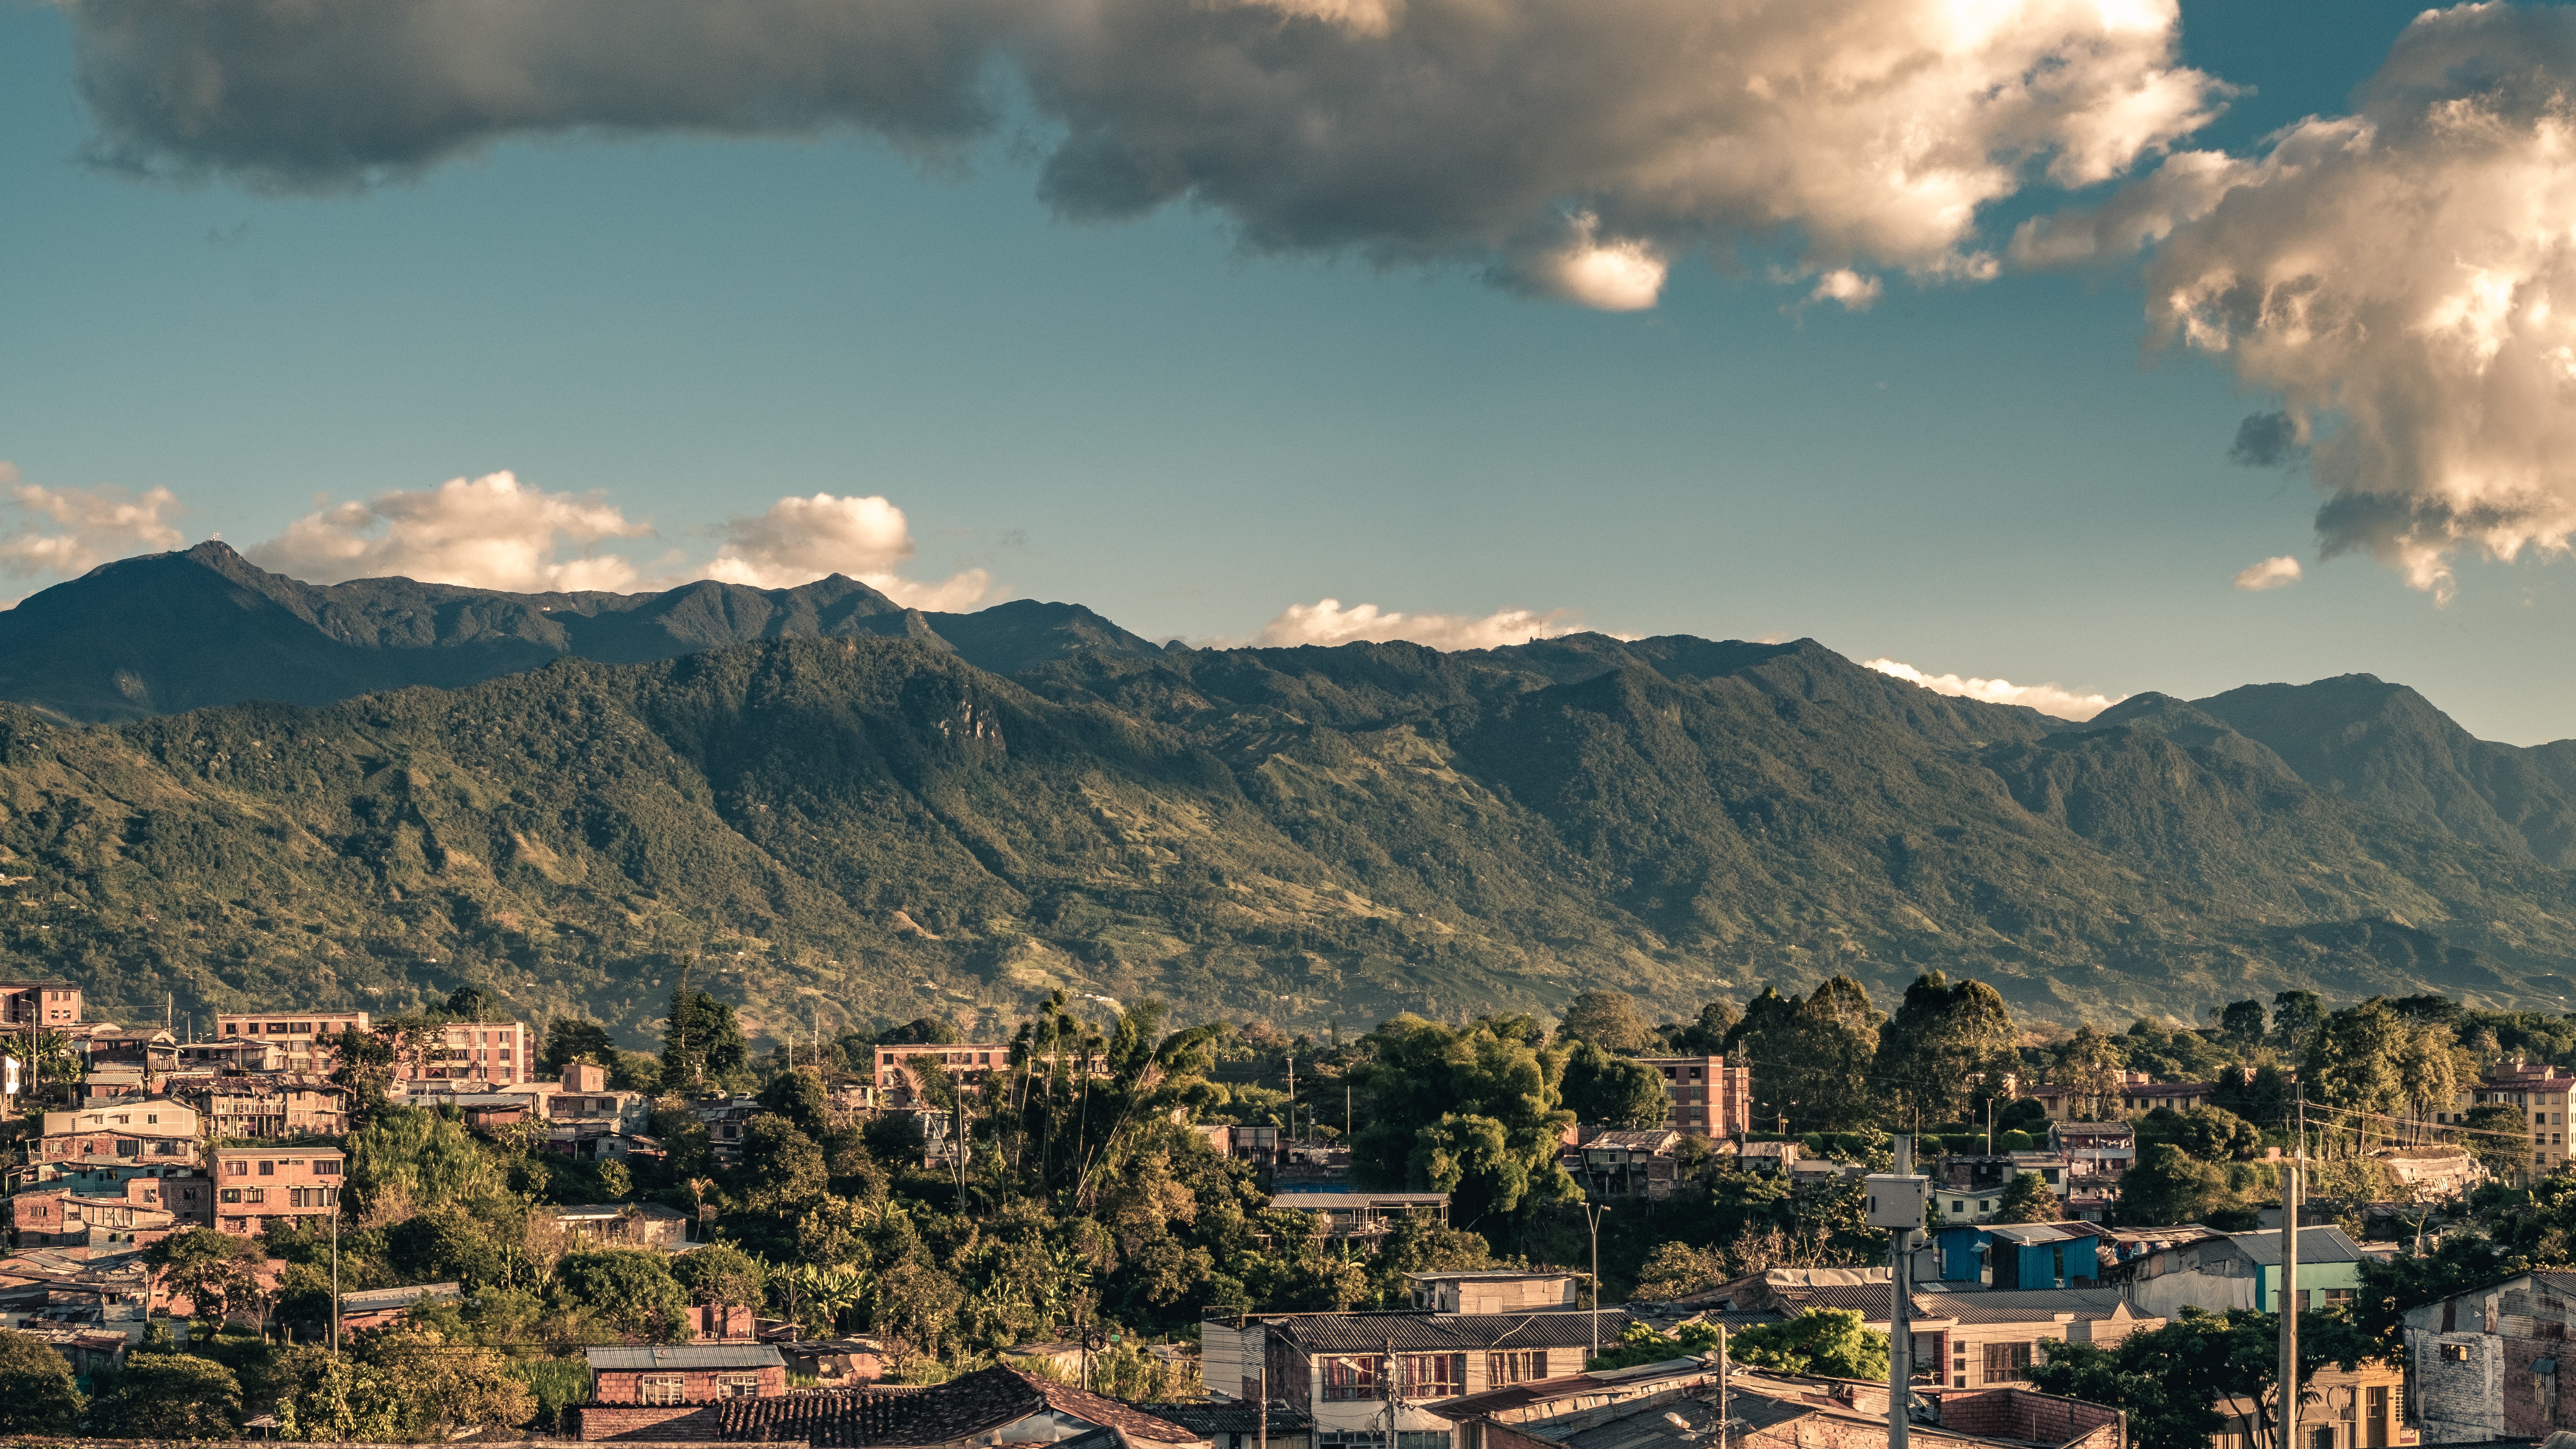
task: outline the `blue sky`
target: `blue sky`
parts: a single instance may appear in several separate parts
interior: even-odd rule
[[[80,161],[94,123],[75,88],[68,22],[51,7],[0,10],[0,452],[29,484],[175,491],[189,538],[270,539],[322,500],[348,500],[506,469],[547,492],[599,491],[658,535],[623,544],[637,559],[707,553],[716,524],[792,494],[882,494],[909,515],[920,578],[984,567],[999,598],[1076,599],[1149,636],[1247,637],[1285,607],[1326,597],[1408,611],[1562,610],[1618,633],[1816,638],[1852,656],[2120,695],[2369,672],[2415,685],[2480,736],[2526,743],[2576,734],[2576,679],[2554,665],[2575,599],[2564,565],[2463,563],[2446,606],[2366,557],[2315,564],[2315,494],[2301,478],[2227,462],[2239,418],[2277,405],[2198,354],[2148,353],[2134,268],[1924,287],[1893,277],[1873,310],[1787,309],[1798,291],[1685,260],[1651,312],[1599,313],[1486,285],[1470,268],[1376,270],[1361,261],[1247,255],[1219,215],[1182,208],[1115,223],[1058,221],[1036,197],[1036,166],[1003,141],[928,175],[871,140],[513,140],[407,183],[323,198],[132,181]],[[2249,90],[2194,143],[2243,150],[2305,114],[2339,112],[2414,13],[2412,6],[2186,4],[2185,59]],[[2230,586],[2240,568],[2283,553],[2310,565],[2298,586],[2254,593]],[[2043,189],[1996,212],[1991,230],[2066,199]]]

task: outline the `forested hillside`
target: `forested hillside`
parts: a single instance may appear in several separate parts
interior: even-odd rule
[[[1051,988],[1357,1030],[1403,1008],[1442,1018],[1502,1006],[1552,1010],[1580,988],[1608,984],[1674,1004],[1847,972],[1887,990],[1934,965],[1994,982],[2025,1013],[2129,1020],[2301,985],[2336,997],[2436,989],[2486,1004],[2556,1005],[2576,954],[2576,876],[2307,784],[2270,749],[2175,701],[2091,728],[1936,695],[1856,667],[1821,647],[1579,637],[1472,655],[1394,644],[1332,649],[1069,653],[1001,678],[934,641],[873,636],[770,641],[629,666],[569,660],[454,690],[414,688],[316,708],[250,704],[76,729],[12,708],[0,722],[0,855],[10,969],[74,975],[116,1014],[297,1003],[398,1007],[473,981],[529,1016],[593,1015],[641,1041],[686,963],[768,1032],[1018,1008]]]

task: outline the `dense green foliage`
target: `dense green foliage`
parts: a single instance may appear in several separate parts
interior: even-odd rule
[[[1727,1346],[1733,1360],[1754,1368],[1884,1382],[1888,1378],[1890,1344],[1886,1333],[1866,1328],[1861,1314],[1854,1310],[1823,1308],[1798,1313],[1782,1322],[1752,1325],[1732,1335]]]
[[[76,1430],[84,1404],[67,1361],[49,1344],[29,1334],[0,1329],[0,1431],[15,1435],[64,1435]]]
[[[2113,1347],[2051,1342],[2044,1363],[2033,1363],[2028,1379],[2039,1390],[2125,1410],[2131,1442],[2141,1449],[2204,1449],[2224,1422],[2216,1406],[2233,1398],[2254,1404],[2263,1433],[2269,1435],[2273,1406],[2265,1398],[2279,1378],[2278,1317],[2242,1309],[2215,1316],[2186,1307],[2179,1318],[2159,1328],[2132,1334]],[[2349,1368],[2375,1353],[2372,1345],[2341,1315],[2301,1314],[2299,1352],[2303,1374],[2333,1363]]]

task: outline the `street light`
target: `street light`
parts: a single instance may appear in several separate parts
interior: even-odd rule
[[[1610,1211],[1609,1205],[1587,1201],[1583,1204],[1590,1232],[1594,1304],[1591,1311],[1592,1341],[1592,1358],[1597,1360],[1601,1353],[1599,1314],[1601,1310],[1600,1300],[1602,1287],[1598,1264],[1598,1227],[1600,1218]]]

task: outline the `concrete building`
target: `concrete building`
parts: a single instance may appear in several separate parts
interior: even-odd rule
[[[283,1070],[326,1074],[336,1066],[336,1056],[320,1039],[352,1029],[367,1030],[371,1021],[368,1012],[304,1012],[273,1014],[218,1014],[215,1035],[219,1044],[255,1039],[284,1053]]]
[[[2213,1313],[2242,1308],[2276,1313],[2282,1247],[2278,1231],[2214,1235],[2143,1253],[2126,1265],[2128,1292],[2141,1311],[2171,1317],[2187,1306]],[[2351,1304],[2357,1296],[2362,1251],[2341,1229],[2331,1226],[2302,1227],[2299,1236],[2299,1279],[2304,1309]]]
[[[2049,1127],[2048,1148],[2065,1162],[2069,1177],[2117,1178],[2136,1162],[2138,1153],[2135,1128],[2127,1122],[2055,1122]]]
[[[416,1059],[397,1062],[396,1077],[407,1082],[453,1083],[474,1082],[503,1086],[536,1080],[533,1034],[522,1023],[514,1022],[450,1022],[434,1029]]]
[[[10,1199],[11,1221],[20,1247],[104,1248],[147,1245],[188,1224],[159,1202],[160,1184],[154,1179],[137,1179],[125,1185],[129,1190],[112,1195],[75,1192],[60,1184],[19,1193]]]
[[[2539,1441],[2561,1430],[2576,1429],[2576,1382],[2561,1392],[2562,1368],[2576,1315],[2576,1273],[2532,1272],[2504,1279],[2410,1310],[2403,1315],[2407,1365],[2412,1378],[2414,1417],[2425,1444],[2480,1443],[2504,1439]]]
[[[2545,1175],[2570,1161],[2566,1119],[2571,1093],[2576,1093],[2576,1079],[2547,1064],[2531,1065],[2518,1059],[2498,1066],[2484,1077],[2461,1088],[2455,1112],[2436,1115],[2438,1120],[2457,1126],[2473,1107],[2492,1105],[2511,1107],[2530,1116],[2532,1135],[2534,1175]]]
[[[1669,1108],[1665,1127],[1689,1135],[1724,1137],[1752,1129],[1749,1068],[1728,1068],[1722,1055],[1680,1057],[1641,1057],[1642,1063],[1658,1070],[1665,1080]]]
[[[1422,1311],[1446,1314],[1492,1314],[1575,1308],[1579,1297],[1579,1279],[1571,1273],[1519,1270],[1465,1270],[1467,1271],[1407,1273],[1413,1306]]]
[[[235,1236],[256,1237],[270,1221],[320,1217],[337,1212],[346,1156],[336,1148],[266,1148],[215,1148],[209,1154],[216,1201],[213,1227]]]
[[[1010,1048],[1004,1042],[883,1046],[875,1048],[874,1082],[882,1105],[903,1111],[931,1105],[920,1085],[923,1066],[934,1066],[959,1085],[979,1081],[998,1067],[1008,1069]],[[1057,1066],[1061,1072],[1079,1072],[1078,1062],[1068,1058]]]
[[[53,1181],[67,1168],[92,1159],[124,1159],[159,1168],[193,1169],[199,1161],[200,1118],[192,1107],[166,1098],[147,1098],[42,1114],[42,1137],[29,1145],[28,1161],[34,1181]]]
[[[658,1203],[610,1203],[559,1207],[552,1211],[556,1221],[568,1235],[588,1247],[607,1246],[674,1250],[685,1244],[688,1215]]]
[[[81,988],[60,980],[0,982],[0,1025],[22,1028],[30,1026],[53,1028],[78,1024],[83,1021],[83,996]]]

